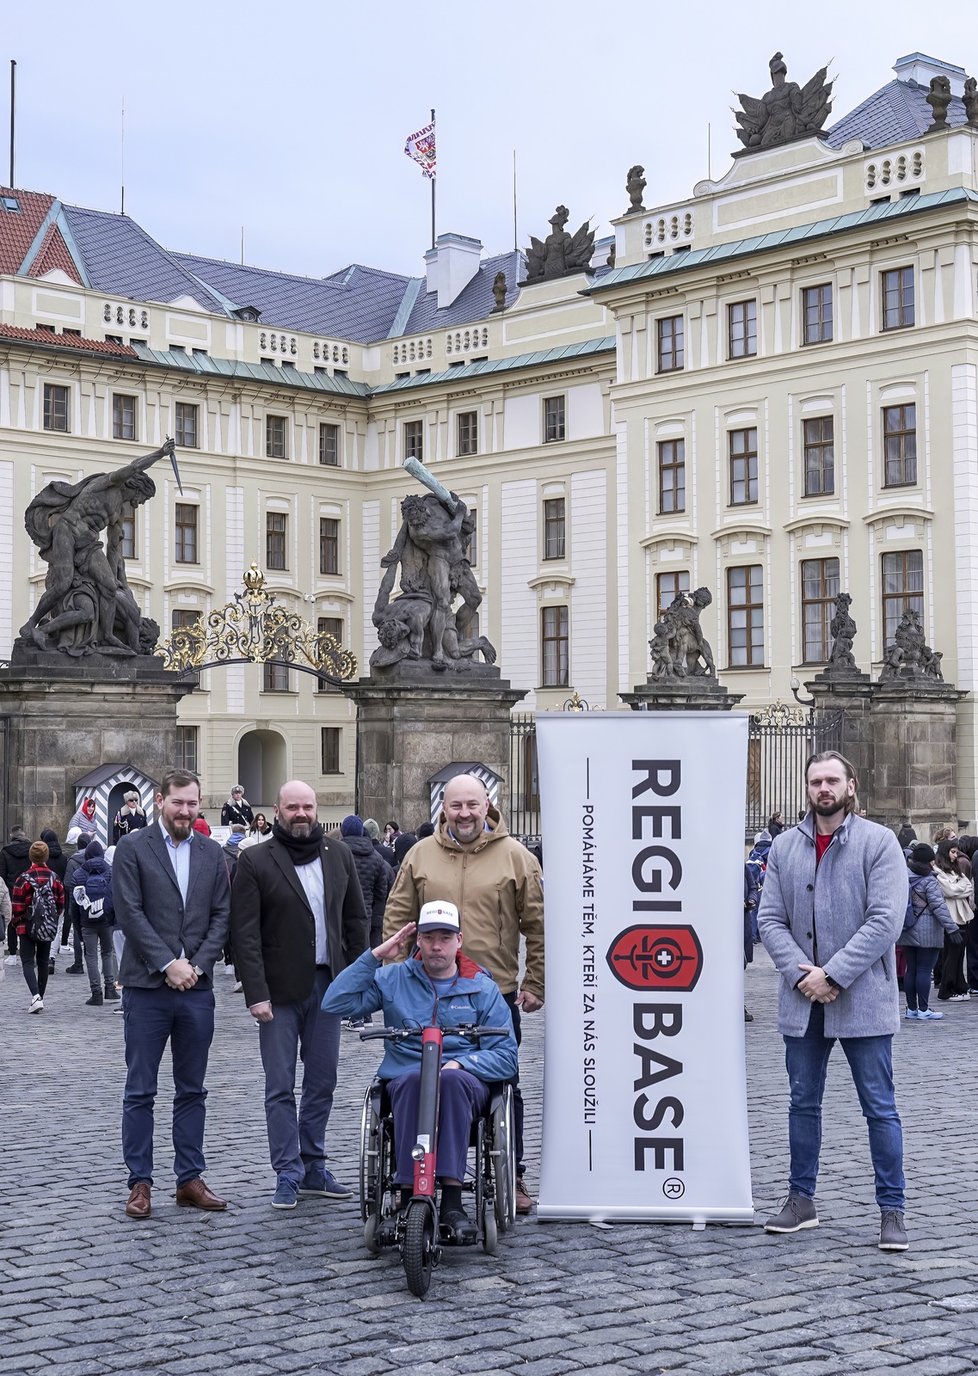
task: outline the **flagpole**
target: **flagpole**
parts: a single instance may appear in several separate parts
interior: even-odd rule
[[[436,245],[436,175],[430,178],[431,184],[431,248],[434,249]],[[431,116],[432,132],[436,137],[435,124],[435,109],[431,107]]]
[[[517,203],[517,162],[516,151],[514,147],[513,154],[513,217],[514,239],[514,252],[518,252]]]

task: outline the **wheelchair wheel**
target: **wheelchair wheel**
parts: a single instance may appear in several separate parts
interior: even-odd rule
[[[498,1232],[494,1208],[489,1206],[487,1201],[483,1208],[482,1217],[482,1244],[484,1252],[489,1255],[495,1255],[497,1250]]]
[[[416,1200],[409,1205],[402,1249],[402,1258],[408,1287],[412,1294],[419,1298],[424,1298],[429,1288],[432,1270],[435,1263],[435,1236],[433,1210],[426,1201]]]
[[[495,1220],[500,1233],[505,1233],[515,1221],[516,1167],[513,1127],[513,1098],[511,1085],[507,1085],[500,1095],[494,1100],[492,1108],[492,1145],[490,1151],[493,1175]]]
[[[372,1211],[372,1206],[378,1201],[382,1183],[381,1159],[382,1127],[376,1108],[373,1085],[365,1090],[361,1116],[360,1135],[359,1188],[361,1219],[365,1224]]]

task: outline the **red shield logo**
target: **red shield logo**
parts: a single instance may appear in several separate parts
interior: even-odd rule
[[[637,991],[660,990],[687,992],[693,989],[701,973],[703,957],[701,945],[693,928],[687,925],[665,926],[650,926],[638,925],[627,928],[617,936],[608,951],[607,960],[612,973],[624,986]]]

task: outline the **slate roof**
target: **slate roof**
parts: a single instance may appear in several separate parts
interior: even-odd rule
[[[108,295],[120,296],[139,301],[168,303],[184,296],[191,296],[205,311],[222,315],[228,314],[222,302],[193,279],[181,264],[128,216],[64,205],[64,211],[75,245],[83,260],[92,288]]]
[[[925,99],[929,89],[915,82],[895,79],[871,95],[830,129],[824,137],[830,147],[839,148],[850,139],[859,139],[871,150],[919,138],[933,122],[933,114]],[[959,126],[967,123],[962,99],[954,96],[948,109],[948,123],[952,126]]]
[[[518,296],[518,284],[525,274],[525,261],[521,252],[510,251],[484,260],[476,274],[450,306],[439,309],[437,292],[428,292],[423,279],[419,293],[402,334],[409,335],[425,331],[456,326],[487,318],[493,312],[495,301],[492,292],[493,281],[500,271],[505,274],[507,282],[506,305],[510,305]]]

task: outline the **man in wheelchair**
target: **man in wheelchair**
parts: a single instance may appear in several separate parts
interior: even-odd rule
[[[360,957],[337,976],[326,991],[322,1011],[358,1020],[382,1009],[387,1028],[417,1027],[418,1038],[386,1041],[386,1053],[377,1073],[386,1084],[394,1119],[395,1183],[400,1189],[402,1209],[411,1198],[413,1186],[412,1148],[416,1139],[422,1047],[420,1033],[425,1026],[449,1028],[465,1024],[507,1029],[507,1033],[480,1041],[454,1033],[445,1033],[441,1074],[436,1175],[442,1187],[439,1220],[459,1242],[474,1240],[476,1228],[462,1206],[462,1189],[472,1124],[488,1110],[491,1083],[511,1080],[517,1069],[517,1048],[508,1007],[490,975],[463,954],[459,910],[448,900],[423,904],[417,923],[406,924],[393,937]],[[417,946],[413,959],[384,966],[383,961],[397,957],[416,932]]]

